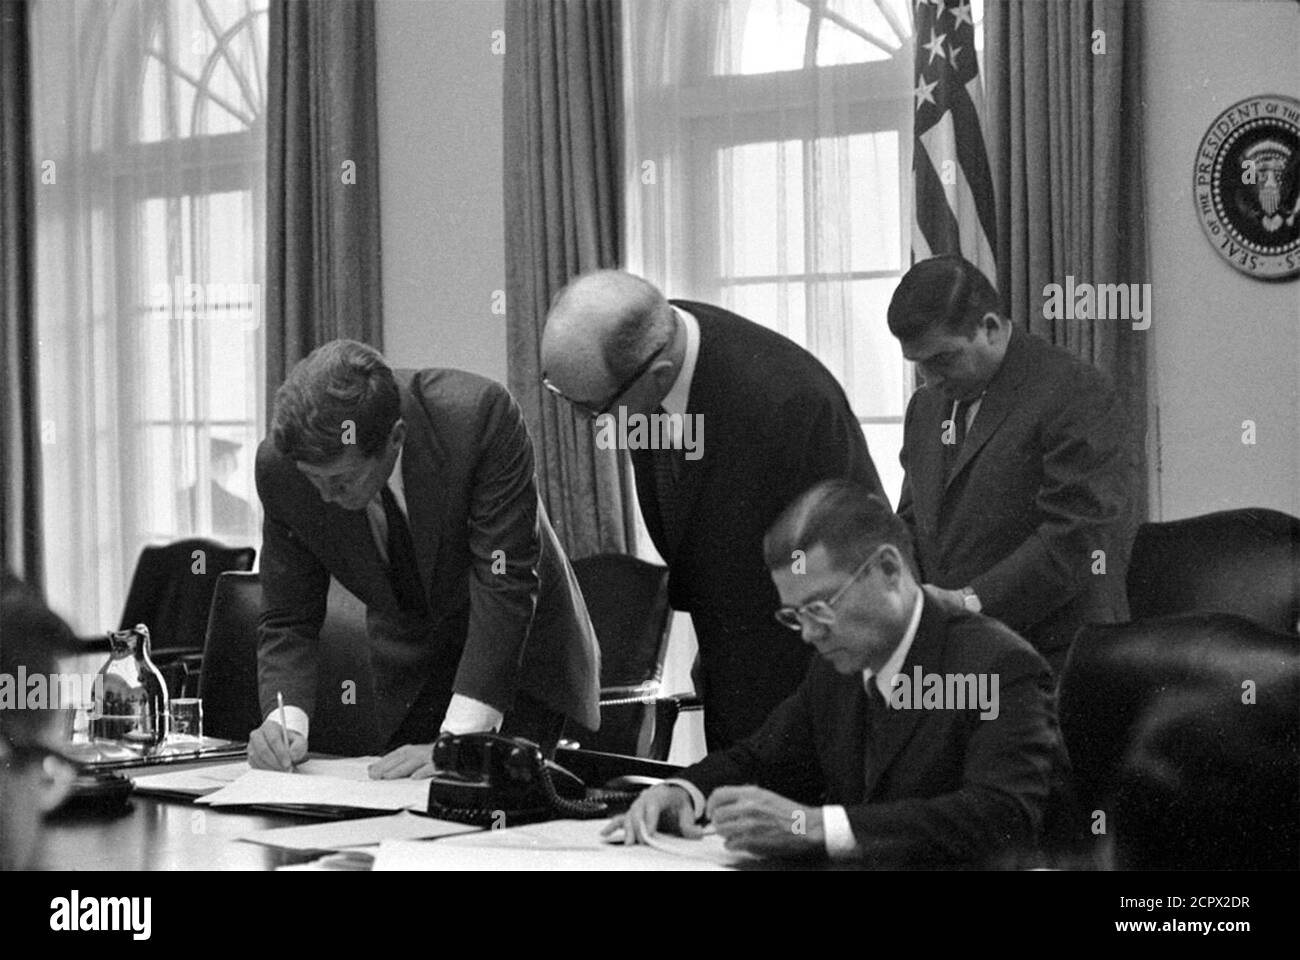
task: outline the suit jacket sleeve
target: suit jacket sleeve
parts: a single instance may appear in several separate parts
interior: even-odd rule
[[[911,476],[907,439],[911,434],[911,425],[917,394],[913,393],[905,412],[903,436],[904,440],[899,452],[899,458],[904,474],[896,513],[904,521],[915,538],[915,512],[913,495],[911,487]]]
[[[959,788],[946,794],[848,806],[847,813],[862,859],[876,865],[902,865],[930,862],[982,862],[996,850],[1030,850],[1039,842],[1046,804],[1053,788],[1058,744],[1052,697],[1053,680],[1047,666],[1031,651],[1024,649],[1006,653],[992,667],[999,680],[998,717],[984,720],[972,715]]]
[[[326,615],[329,581],[328,571],[274,511],[275,497],[262,490],[265,510],[260,568],[263,602],[258,627],[258,672],[260,704],[264,718],[277,704],[276,692],[283,692],[286,704],[299,706],[310,716],[313,711],[316,686],[317,648],[320,630]]]
[[[718,786],[753,783],[800,802],[820,803],[825,793],[825,781],[818,764],[811,716],[809,681],[811,670],[794,693],[779,705],[752,735],[725,750],[712,753],[681,773],[680,777],[697,786],[706,798]]]
[[[1127,508],[1126,455],[1127,422],[1118,397],[1096,376],[1095,382],[1074,384],[1063,408],[1044,425],[1043,480],[1035,502],[1043,521],[1011,554],[971,581],[986,614],[1002,620],[1014,629],[1023,630],[1039,622],[1083,591],[1093,570],[1095,550],[1112,551],[1113,531]],[[1106,556],[1107,571],[1121,569],[1122,558]]]
[[[539,594],[540,534],[538,526],[538,495],[535,483],[533,449],[519,407],[504,388],[493,383],[481,412],[481,448],[473,479],[469,521],[470,578],[469,583],[470,610],[466,641],[454,683],[454,693],[471,697],[506,714],[512,707],[524,648],[533,622]]]

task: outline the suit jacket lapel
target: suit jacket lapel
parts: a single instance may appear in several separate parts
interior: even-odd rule
[[[921,719],[923,711],[917,701],[920,691],[912,690],[911,709],[890,709],[883,723],[877,724],[873,730],[878,737],[872,769],[867,771],[866,800],[870,800],[885,773],[913,734]],[[945,633],[943,616],[927,598],[924,602],[922,614],[914,640],[900,672],[911,682],[913,677],[912,670],[914,665],[922,667],[924,672],[934,672],[942,665],[942,644]]]
[[[402,473],[408,520],[411,531],[419,578],[431,610],[434,606],[429,595],[434,575],[447,500],[443,488],[446,470],[446,457],[426,413],[404,380],[399,380],[402,415],[406,425],[406,436],[402,458]]]
[[[994,433],[1014,407],[1016,394],[1026,374],[1027,352],[1026,335],[1013,330],[1002,365],[989,384],[970,430],[944,483],[945,489],[965,467]]]

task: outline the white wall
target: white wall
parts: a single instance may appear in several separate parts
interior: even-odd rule
[[[503,0],[381,0],[376,4],[385,354],[394,365],[406,367],[450,366],[506,381],[505,319],[491,312],[493,293],[505,287],[502,159],[502,94],[503,56],[493,53],[493,32],[504,28]]]
[[[1148,0],[1143,65],[1146,96],[1146,165],[1153,302],[1151,374],[1160,414],[1161,472],[1152,507],[1163,520],[1234,507],[1261,505],[1300,515],[1300,281],[1265,283],[1238,272],[1221,259],[1204,235],[1195,213],[1191,186],[1194,157],[1204,132],[1223,109],[1248,96],[1267,93],[1300,96],[1300,4],[1290,0]],[[1257,444],[1242,444],[1242,421],[1256,421]]]

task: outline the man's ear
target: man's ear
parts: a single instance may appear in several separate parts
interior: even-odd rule
[[[399,417],[394,423],[389,435],[389,444],[400,448],[404,441],[406,432],[405,420]]]
[[[657,392],[662,396],[666,396],[675,381],[677,373],[671,360],[667,359],[662,359],[655,362],[650,369],[651,376],[656,386]]]
[[[887,542],[880,549],[880,558],[878,565],[882,573],[893,586],[899,580],[906,565],[897,547]]]
[[[1010,331],[1010,320],[993,311],[988,311],[982,317],[980,323],[986,332],[987,337],[989,341],[996,344],[1006,339]]]

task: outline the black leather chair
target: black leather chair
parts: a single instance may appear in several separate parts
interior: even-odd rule
[[[1122,768],[1112,803],[1109,830],[1113,843],[1105,865],[1119,870],[1297,870],[1300,866],[1300,672],[1294,671],[1278,679],[1260,684],[1250,702],[1243,702],[1242,692],[1227,686],[1170,691],[1160,696],[1144,714]]]
[[[1239,615],[1280,631],[1295,633],[1300,627],[1300,519],[1274,510],[1254,508],[1223,511],[1171,522],[1142,524],[1137,533],[1128,569],[1127,588],[1131,617],[1136,620],[1182,613],[1217,611]]]
[[[1060,724],[1073,769],[1073,794],[1081,815],[1089,818],[1094,810],[1108,811],[1122,763],[1147,712],[1157,699],[1172,692],[1241,693],[1247,680],[1259,687],[1282,681],[1300,671],[1300,639],[1295,634],[1275,631],[1248,619],[1228,614],[1211,613],[1181,615],[1120,624],[1088,625],[1079,631],[1064,667],[1059,690]]]
[[[142,550],[130,584],[119,628],[125,630],[143,622],[150,630],[151,655],[164,677],[171,696],[194,695],[199,685],[206,624],[217,579],[227,571],[252,571],[257,551],[251,547],[228,547],[210,539],[190,538],[159,546],[148,546]],[[87,650],[108,650],[107,643],[98,637],[87,645]]]
[[[578,741],[583,749],[662,760],[667,757],[677,716],[684,710],[700,709],[700,701],[692,695],[664,695],[661,686],[672,612],[667,596],[667,569],[624,554],[602,554],[572,561],[601,649],[600,731],[589,731],[570,723],[565,737]]]
[[[331,581],[326,620],[320,636],[316,704],[310,730],[310,747],[313,751],[350,756],[376,754],[382,747],[375,726],[373,682],[365,634],[365,606],[336,582]],[[257,667],[257,623],[261,607],[261,585],[258,573],[229,573],[219,577],[209,618],[199,693],[204,701],[206,735],[241,741],[262,722],[258,692]],[[353,684],[354,702],[344,702],[344,682]]]

